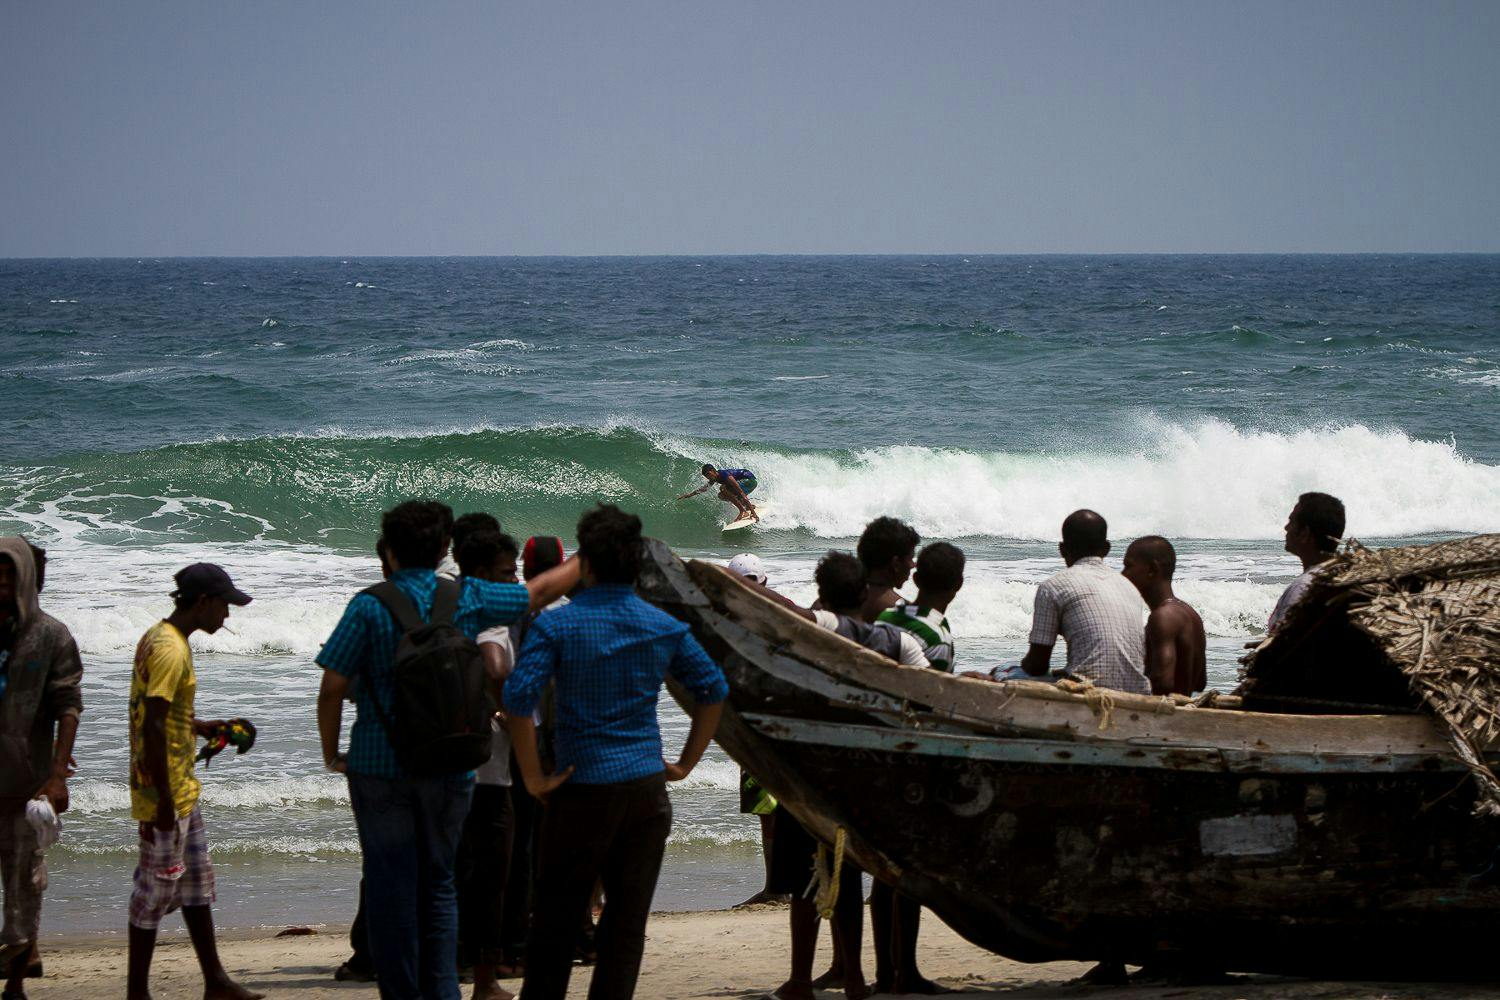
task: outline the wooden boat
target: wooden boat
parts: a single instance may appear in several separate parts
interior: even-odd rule
[[[1500,926],[1500,889],[1469,876],[1485,869],[1500,842],[1495,823],[1474,817],[1475,785],[1428,714],[1296,715],[1244,710],[1230,697],[1214,708],[1096,689],[1074,694],[1044,682],[991,682],[896,666],[766,600],[715,564],[679,561],[664,544],[651,542],[640,592],[687,623],[725,670],[732,689],[717,741],[825,843],[845,830],[848,854],[860,867],[918,900],[971,942],[1010,958],[1030,962],[1111,958],[1137,965],[1162,956],[1232,970],[1347,978],[1496,978],[1488,948]]]

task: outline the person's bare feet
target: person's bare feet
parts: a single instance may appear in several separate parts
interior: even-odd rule
[[[501,987],[497,983],[487,987],[483,987],[476,985],[471,996],[471,1000],[515,1000],[515,994]]]
[[[769,995],[777,1000],[816,1000],[813,985],[793,980],[788,980]]]
[[[836,967],[831,967],[827,971],[812,980],[812,988],[819,990],[836,990],[845,987],[845,978],[842,970]]]
[[[864,1000],[874,994],[874,990],[865,982],[861,976],[847,981],[844,985],[844,993],[847,1000]]]
[[[892,992],[896,994],[919,995],[941,995],[951,993],[955,991],[924,977],[919,975],[913,978],[904,978],[898,977],[894,982]]]
[[[204,992],[204,1000],[263,1000],[265,994],[252,991],[230,980],[225,980],[224,982],[210,986],[206,986]]]

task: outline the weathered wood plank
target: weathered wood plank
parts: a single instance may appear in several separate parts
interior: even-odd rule
[[[1240,772],[1273,774],[1463,772],[1462,764],[1450,755],[1400,754],[1373,757],[1365,754],[1257,752],[1210,747],[1164,746],[1141,743],[1041,741],[1011,738],[1005,739],[949,732],[839,724],[746,713],[740,717],[757,732],[772,738],[826,746],[891,751],[926,756],[1042,764],[1051,763],[1176,771]]]
[[[1310,754],[1368,754],[1373,756],[1447,754],[1450,747],[1426,715],[1290,715],[1180,706],[1168,699],[1107,692],[1112,704],[1107,728],[1083,695],[1067,693],[1043,682],[990,682],[900,666],[800,618],[746,588],[723,568],[692,560],[687,569],[720,620],[739,626],[767,651],[801,661],[828,675],[897,700],[919,703],[936,713],[997,723],[1023,732],[1088,741],[1155,741],[1164,745],[1211,746],[1248,752],[1273,750]],[[753,657],[766,655],[742,650]]]

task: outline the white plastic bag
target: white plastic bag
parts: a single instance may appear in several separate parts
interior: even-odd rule
[[[55,811],[49,799],[42,797],[30,800],[26,807],[26,818],[35,831],[40,850],[45,850],[58,841],[62,831],[62,822]]]

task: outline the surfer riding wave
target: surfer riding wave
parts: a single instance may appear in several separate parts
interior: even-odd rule
[[[718,498],[735,506],[740,513],[736,520],[742,520],[747,517],[759,521],[755,504],[750,501],[749,494],[759,485],[753,472],[744,468],[718,469],[713,464],[703,464],[701,473],[707,481],[704,485],[695,490],[677,497],[679,501],[688,499],[716,486],[720,486]]]

